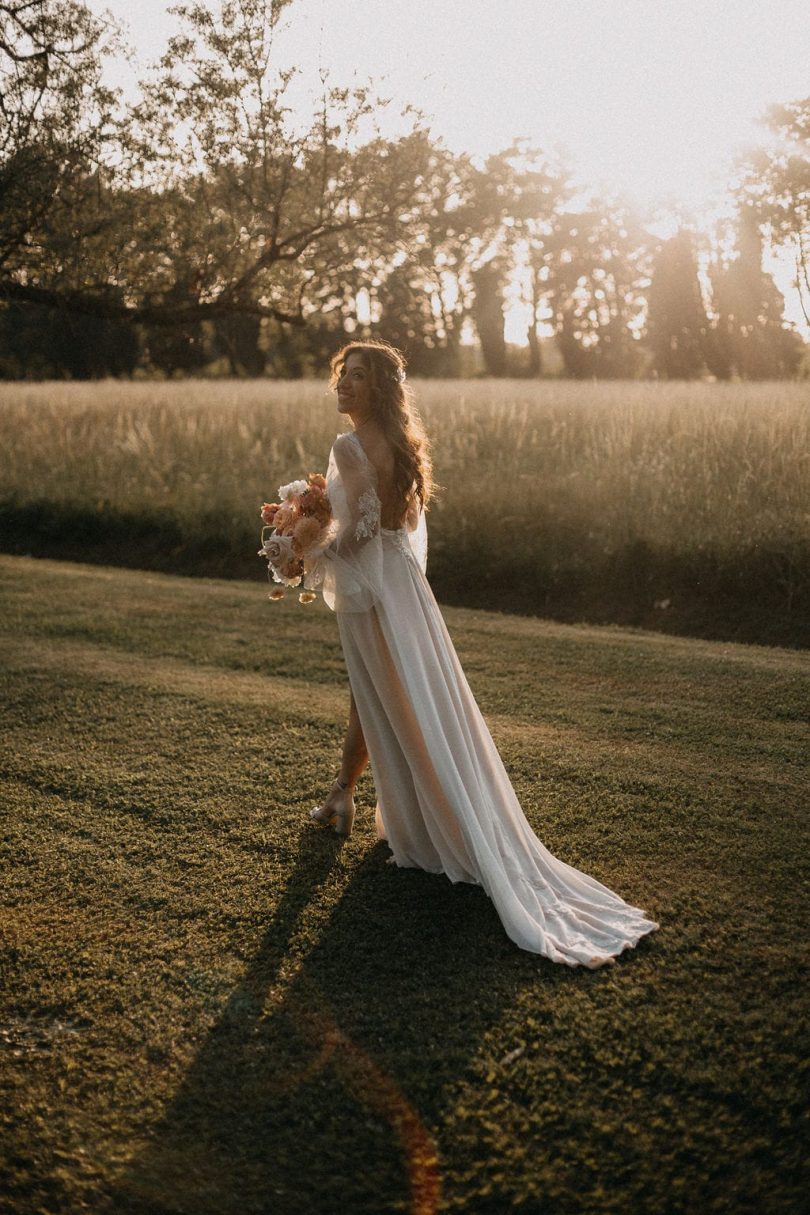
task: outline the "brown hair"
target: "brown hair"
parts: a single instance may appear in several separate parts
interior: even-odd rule
[[[364,366],[369,373],[373,415],[391,445],[394,459],[394,482],[404,507],[408,506],[414,494],[424,509],[429,504],[433,489],[432,468],[429,442],[421,419],[413,404],[412,391],[405,381],[406,362],[402,353],[384,341],[371,339],[346,344],[333,357],[330,364],[330,388],[335,388],[350,354],[360,354]]]

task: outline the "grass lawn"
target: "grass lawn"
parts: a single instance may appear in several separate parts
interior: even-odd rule
[[[262,586],[3,557],[0,561],[3,772],[2,1186],[9,1211],[211,1215],[465,1211],[473,1213],[794,1215],[806,1200],[807,1086],[808,804],[810,800],[810,656],[799,652],[696,641],[613,628],[576,627],[455,608],[445,616],[531,824],[555,854],[603,881],[661,923],[661,928],[603,971],[570,970],[515,948],[481,889],[386,865],[387,848],[373,839],[371,779],[361,784],[359,827],[347,843],[309,824],[307,814],[335,773],[348,697],[334,618],[322,605],[268,604]]]

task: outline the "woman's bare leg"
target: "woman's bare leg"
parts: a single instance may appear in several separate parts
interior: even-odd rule
[[[344,743],[340,773],[323,804],[310,812],[310,817],[321,824],[334,826],[339,834],[350,835],[355,813],[353,794],[357,782],[368,763],[368,752],[353,695],[350,702],[349,720]]]
[[[368,764],[368,753],[362,728],[353,695],[351,695],[349,717],[343,749],[341,766],[338,778],[341,785],[353,791],[357,782]]]

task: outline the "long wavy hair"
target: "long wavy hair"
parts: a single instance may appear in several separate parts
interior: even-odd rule
[[[359,354],[369,376],[373,415],[391,446],[394,460],[394,483],[404,507],[408,506],[415,495],[423,508],[427,507],[434,489],[429,442],[422,421],[413,404],[412,390],[405,382],[406,359],[399,350],[384,341],[371,339],[346,344],[333,356],[330,366],[330,388],[335,389],[350,354]]]

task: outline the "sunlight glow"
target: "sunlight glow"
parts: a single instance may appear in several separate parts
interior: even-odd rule
[[[584,183],[629,195],[640,206],[671,199],[699,211],[725,183],[733,154],[762,135],[756,121],[769,104],[807,94],[810,30],[806,0],[713,0],[671,0],[665,5],[639,0],[377,0],[349,6],[342,0],[299,0],[291,5],[279,43],[280,58],[299,67],[302,86],[317,90],[320,69],[327,69],[334,83],[378,81],[381,92],[398,103],[412,103],[429,115],[432,129],[453,148],[484,156],[524,136],[543,148],[566,146]],[[160,0],[92,0],[92,6],[125,22],[142,65],[158,56],[177,23]],[[131,90],[138,70],[121,65],[121,81]]]
[[[337,85],[374,83],[393,104],[381,127],[393,135],[398,107],[411,103],[427,114],[432,131],[456,151],[465,150],[482,158],[524,136],[541,149],[565,149],[581,186],[621,196],[649,212],[662,209],[705,224],[720,208],[736,154],[764,138],[758,119],[770,104],[807,95],[810,31],[806,0],[671,0],[666,4],[640,0],[373,0],[354,6],[342,0],[294,0],[278,38],[279,67],[294,64],[300,73],[287,98],[303,108],[319,93],[322,71]],[[144,65],[159,56],[176,24],[161,0],[91,0],[91,6],[125,22],[140,64],[120,64],[119,83],[131,94]],[[779,273],[781,289],[790,294],[790,272]]]

